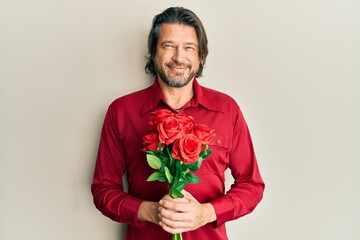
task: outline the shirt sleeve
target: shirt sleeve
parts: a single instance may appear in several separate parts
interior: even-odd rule
[[[93,181],[91,187],[94,203],[98,210],[103,214],[113,220],[119,222],[138,225],[144,224],[144,222],[138,221],[137,214],[142,200],[134,197],[128,194],[124,191],[123,178],[125,171],[125,167],[124,150],[119,137],[117,121],[110,106],[105,117],[101,134],[99,148],[94,173]]]
[[[231,140],[232,144],[229,151],[229,165],[234,181],[227,193],[219,198],[217,198],[210,202],[213,206],[215,210],[217,218],[216,222],[214,223],[214,227],[220,226],[227,221],[233,220],[252,212],[262,198],[265,185],[261,177],[258,166],[250,134],[247,125],[238,107],[238,112],[233,125],[233,136]]]

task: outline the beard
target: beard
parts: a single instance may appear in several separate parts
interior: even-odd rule
[[[160,66],[155,63],[155,69],[158,75],[162,80],[164,83],[171,87],[180,88],[185,86],[195,77],[196,73],[195,71],[190,71],[189,75],[185,75],[182,71],[181,73],[176,73],[172,76],[169,75],[165,73],[164,68]],[[184,66],[187,68],[192,69],[192,65],[188,64],[180,64],[174,61],[167,64],[165,64],[169,67],[178,66]]]

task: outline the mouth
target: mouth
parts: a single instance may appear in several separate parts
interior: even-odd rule
[[[173,73],[178,74],[183,74],[185,72],[186,68],[182,67],[170,67],[170,69]]]
[[[192,67],[187,64],[180,64],[172,62],[172,63],[167,64],[167,68],[168,67],[173,70],[176,71],[184,71],[186,69]]]

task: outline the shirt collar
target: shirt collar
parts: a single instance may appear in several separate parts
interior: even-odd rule
[[[216,101],[213,100],[213,92],[212,92],[207,88],[200,85],[196,79],[195,78],[193,84],[195,96],[193,97],[194,103],[197,107],[198,103],[209,110],[215,111],[219,111],[219,107],[216,102]]]
[[[193,83],[194,91],[194,96],[186,106],[191,106],[195,107],[199,105],[203,106],[209,110],[216,111],[221,111],[215,101],[213,101],[212,94],[209,89],[202,86],[198,83],[197,79],[194,79]],[[156,78],[152,86],[149,87],[149,94],[146,100],[141,112],[142,115],[149,111],[153,111],[159,106],[165,107],[166,105],[163,93],[161,91],[158,78]]]
[[[164,97],[161,91],[158,81],[158,79],[156,78],[152,86],[149,87],[149,93],[146,97],[145,102],[142,109],[141,113],[143,116],[146,112],[154,110],[159,104],[162,100],[164,103]]]

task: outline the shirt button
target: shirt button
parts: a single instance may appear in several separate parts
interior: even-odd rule
[[[217,140],[217,143],[220,144],[222,142],[219,140]]]

